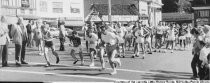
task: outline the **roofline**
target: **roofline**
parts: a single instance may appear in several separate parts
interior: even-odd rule
[[[210,9],[210,6],[206,6],[204,7],[191,7],[195,10],[201,10],[206,9]]]

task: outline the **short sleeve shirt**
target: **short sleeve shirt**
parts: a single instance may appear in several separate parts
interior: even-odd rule
[[[81,45],[81,39],[79,37],[71,36],[69,38],[70,42],[72,42],[74,47],[77,47]]]

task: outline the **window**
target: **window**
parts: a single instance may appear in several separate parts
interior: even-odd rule
[[[23,9],[21,9],[21,14],[25,14],[25,10]]]
[[[9,0],[2,0],[2,5],[7,6],[9,6]]]
[[[31,9],[29,10],[30,14],[33,14],[33,10]]]
[[[21,0],[21,7],[25,7],[26,8],[30,7],[29,0]]]
[[[53,2],[53,13],[63,13],[63,3],[61,2]]]
[[[45,1],[40,1],[40,11],[45,12],[47,12],[47,2]]]

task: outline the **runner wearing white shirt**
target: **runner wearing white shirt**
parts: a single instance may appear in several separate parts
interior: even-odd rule
[[[136,40],[135,43],[136,41],[135,45],[137,49],[135,50],[134,51],[135,55],[132,56],[132,58],[136,57],[134,56],[139,57],[140,46],[141,46],[143,53],[143,60],[145,55],[144,44],[144,36],[143,27],[140,25],[139,24],[137,31],[135,33]]]
[[[116,28],[115,27],[117,34],[118,35],[120,40],[119,41],[119,47],[118,52],[119,50],[119,56],[124,58],[125,56],[125,35],[127,32],[126,28],[123,26],[122,27],[119,23],[115,26]],[[123,55],[121,55],[121,52],[123,52]]]
[[[170,50],[171,48],[171,53],[173,53],[174,46],[175,36],[175,29],[174,31],[175,27],[175,23],[174,25],[173,23],[168,31],[168,45],[171,46]]]
[[[117,63],[120,67],[121,66],[121,62],[119,58],[115,58],[116,53],[117,55],[117,49],[116,51],[118,40],[119,42],[118,38],[119,38],[115,33],[107,31],[105,28],[102,28],[102,40],[105,44],[107,54],[110,65],[113,70],[113,72],[109,74],[111,74],[112,75],[117,73],[116,69]]]
[[[94,55],[98,54],[97,53],[97,51],[96,47],[98,43],[98,36],[94,33],[92,32],[94,31],[89,31],[89,35],[88,33],[87,37],[85,37],[88,42],[89,42],[89,46],[87,47],[89,47],[90,55],[91,62],[90,67],[94,67],[95,66],[94,61]]]
[[[161,22],[160,22],[158,26],[156,28],[156,39],[155,48],[158,49],[160,49],[162,47],[162,43],[163,31],[163,26]],[[157,50],[154,51],[156,52]],[[160,53],[160,50],[159,51]]]
[[[151,38],[152,32],[152,31],[150,27],[148,26],[144,26],[144,32],[145,38],[144,36],[145,40],[145,43],[144,41],[145,47],[145,51],[146,51],[148,47],[149,51],[148,54],[152,54]]]
[[[134,26],[130,27],[132,26],[128,27],[126,27],[127,25],[124,26],[127,28],[127,34],[125,36],[125,50],[128,42],[129,49],[128,47],[128,51],[129,51],[132,43],[133,36],[132,32],[133,33],[132,27]]]

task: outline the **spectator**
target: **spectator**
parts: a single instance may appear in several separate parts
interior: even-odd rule
[[[29,42],[28,40],[27,44],[28,47],[32,47],[32,21],[30,19],[28,23],[26,26],[27,30],[28,38]]]
[[[65,29],[65,22],[63,20],[60,24],[59,29],[60,27],[59,31],[59,35],[60,43],[60,51],[65,51],[65,46],[64,46],[66,34]]]
[[[24,18],[20,17],[19,16],[17,24],[13,25],[12,30],[11,28],[11,33],[13,40],[13,41],[15,44],[15,54],[16,64],[17,66],[21,66],[22,63],[23,64],[27,64],[29,63],[25,62],[25,48],[27,41],[28,38],[26,37],[28,37],[26,28],[23,23],[23,19]],[[19,60],[19,58],[20,54],[21,56],[20,60]],[[21,63],[20,65],[19,61],[22,61],[21,62]]]
[[[8,26],[6,22],[6,18],[3,16],[2,15],[1,20],[0,35],[0,41],[1,39],[0,44],[0,57],[2,57],[2,67],[6,67],[8,64],[7,65],[8,55],[8,45],[10,41],[10,38],[8,34],[9,33]]]

